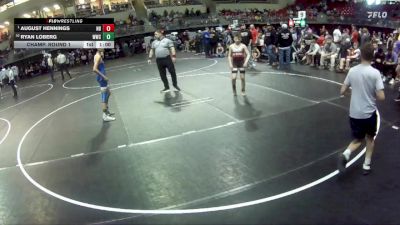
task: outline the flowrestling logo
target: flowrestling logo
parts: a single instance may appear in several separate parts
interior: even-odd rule
[[[366,12],[368,13],[368,18],[371,19],[377,19],[375,18],[382,19],[386,19],[387,17],[387,12],[383,12],[371,11]]]

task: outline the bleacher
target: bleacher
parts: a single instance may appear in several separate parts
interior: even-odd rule
[[[146,8],[154,8],[167,7],[184,6],[196,5],[200,5],[203,4],[199,1],[195,0],[190,0],[182,1],[174,0],[170,2],[163,2],[161,5],[158,1],[152,0],[147,0],[143,2],[145,3]]]
[[[289,14],[297,15],[297,10],[306,10],[308,15],[307,20],[310,23],[322,23],[327,22],[333,24],[349,24],[354,23],[360,25],[368,26],[373,25],[387,27],[400,27],[400,22],[393,21],[394,16],[387,20],[378,22],[371,24],[371,21],[366,20],[366,10],[370,9],[387,11],[389,17],[389,12],[393,12],[397,17],[400,11],[400,2],[396,4],[367,7],[364,3],[360,5],[356,4],[348,4],[336,1],[327,5],[327,10],[335,10],[346,19],[340,19],[336,16],[326,17],[325,15],[326,20],[321,20],[319,16],[317,21],[315,14],[324,15],[320,1],[316,0],[296,0],[295,4],[289,6],[278,10],[268,10],[249,14],[245,12],[232,12],[225,14],[220,13],[218,18],[210,18],[202,13],[200,17],[184,17],[181,15],[167,19],[158,19],[157,23],[152,26],[140,24],[137,27],[136,24],[130,23],[128,19],[124,20],[116,19],[116,37],[126,36],[148,32],[152,32],[157,26],[162,26],[168,29],[182,29],[206,26],[223,25],[231,24],[233,19],[237,19],[242,23],[254,23],[258,24],[287,22]],[[104,7],[104,11],[96,7],[80,6],[79,10],[78,17],[88,17],[103,14],[114,13],[133,9],[131,2],[125,3],[114,4]],[[184,2],[172,2],[172,4],[160,4],[152,0],[145,1],[146,7],[152,8],[161,7],[174,7],[178,5],[186,6],[190,11],[191,5],[202,4],[196,0]],[[17,51],[15,57],[20,58],[26,56],[31,51]],[[235,0],[216,0],[216,2],[230,3]],[[236,2],[244,2],[241,0],[236,0]],[[243,0],[247,3],[251,0]],[[11,55],[13,55],[13,51],[10,51]]]

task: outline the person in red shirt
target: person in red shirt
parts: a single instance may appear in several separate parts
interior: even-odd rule
[[[351,41],[353,44],[356,43],[358,44],[359,42],[359,34],[357,30],[356,26],[352,25],[352,32]]]
[[[321,34],[317,40],[317,42],[316,40],[317,44],[321,47],[324,46],[325,38],[325,34]]]
[[[259,33],[258,31],[253,24],[250,25],[251,39],[252,47],[255,47],[257,45],[257,41]]]

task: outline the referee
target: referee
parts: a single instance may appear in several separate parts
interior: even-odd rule
[[[67,73],[70,79],[72,78],[69,72],[67,62],[66,62],[67,60],[65,54],[63,54],[59,49],[58,54],[58,55],[56,59],[57,63],[59,66],[59,68],[61,72],[62,79],[64,82],[64,70]]]
[[[169,39],[165,38],[163,29],[155,31],[155,36],[156,40],[153,41],[150,49],[148,62],[150,65],[154,52],[155,52],[156,61],[159,72],[164,85],[164,89],[161,92],[165,93],[170,91],[169,84],[166,73],[167,68],[171,76],[174,88],[178,91],[181,91],[177,84],[177,78],[174,65],[176,61],[176,52],[174,47],[174,43]]]

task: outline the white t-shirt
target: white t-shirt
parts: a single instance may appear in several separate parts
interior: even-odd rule
[[[309,51],[307,53],[314,55],[318,53],[320,50],[320,46],[316,43],[315,43],[311,45]]]
[[[66,56],[63,54],[59,54],[57,57],[57,63],[60,64],[64,64],[66,61]]]
[[[19,70],[18,72],[18,67],[16,66],[12,66],[11,68],[13,71],[14,75],[15,76],[13,77],[18,76]]]
[[[3,68],[4,69],[0,70],[0,81],[1,83],[3,79],[4,79],[6,75],[6,70]]]
[[[340,30],[339,29],[335,29],[333,32],[333,39],[335,43],[340,42],[341,40],[341,35],[342,35]]]
[[[354,50],[354,56],[352,57],[356,57],[354,58],[359,59],[361,55],[361,52],[359,48],[358,48]]]
[[[263,35],[262,35],[259,40],[259,45],[257,46],[264,46],[264,40],[265,36]]]
[[[14,73],[12,69],[7,69],[6,73],[9,79],[9,81],[15,80],[14,79]]]
[[[356,119],[366,119],[371,117],[373,113],[377,110],[376,101],[376,91],[385,89],[384,88],[383,82],[379,71],[370,65],[360,64],[352,68],[351,68],[344,82],[345,85],[352,87],[352,91],[350,105],[350,117]]]
[[[50,56],[49,58],[48,56],[47,63],[49,67],[53,67],[53,62]]]

